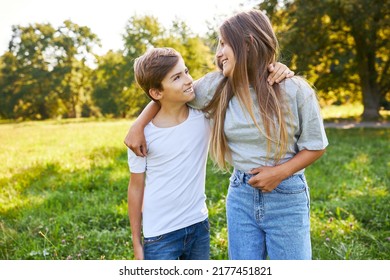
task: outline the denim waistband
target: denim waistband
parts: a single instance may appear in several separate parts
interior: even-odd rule
[[[240,170],[234,169],[232,176],[233,177],[237,179],[235,180],[238,180],[243,183],[247,183],[251,177],[252,177],[256,174],[250,174]],[[284,179],[284,180],[288,180],[296,176],[300,176],[303,180],[306,180],[304,174],[302,173],[297,173],[299,174],[294,174]]]
[[[246,173],[240,170],[234,169],[234,171],[232,175],[233,176],[239,180],[239,181],[243,183],[247,183],[249,180],[253,175],[253,174]]]

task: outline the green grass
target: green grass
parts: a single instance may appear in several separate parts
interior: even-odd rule
[[[50,121],[0,124],[0,259],[133,259],[129,225],[127,214],[127,187],[129,175],[126,150],[122,142],[130,122],[113,120],[99,121]],[[311,210],[313,259],[390,259],[390,160],[390,129],[353,129],[347,130],[327,129],[330,145],[323,157],[307,169],[306,174],[311,190]],[[229,174],[215,173],[208,164],[207,192],[211,226],[211,259],[227,259],[227,238],[225,214],[225,202]]]

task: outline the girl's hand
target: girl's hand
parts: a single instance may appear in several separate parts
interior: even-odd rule
[[[254,176],[249,179],[248,183],[254,187],[259,189],[263,192],[270,192],[274,190],[282,181],[283,179],[280,173],[276,167],[260,167],[252,169],[249,173],[250,174],[254,174]]]

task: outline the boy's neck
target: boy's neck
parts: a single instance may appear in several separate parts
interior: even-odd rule
[[[175,126],[180,124],[186,120],[187,120],[189,113],[189,107],[185,104],[161,104],[161,107],[159,111],[152,121],[154,125],[158,127],[165,128]]]

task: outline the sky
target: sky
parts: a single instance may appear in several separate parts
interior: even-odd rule
[[[253,7],[254,0],[141,0],[0,0],[0,56],[6,51],[12,34],[11,25],[21,25],[25,26],[36,23],[49,23],[55,28],[61,25],[63,21],[69,19],[76,24],[90,27],[92,31],[101,39],[102,47],[98,52],[102,54],[106,52],[110,49],[117,50],[123,46],[121,34],[124,32],[127,21],[134,15],[152,15],[158,18],[159,22],[165,27],[169,27],[171,23],[176,17],[186,22],[192,31],[199,34],[204,34],[207,30],[206,20],[213,21],[213,17],[219,17],[229,15],[235,12]]]

